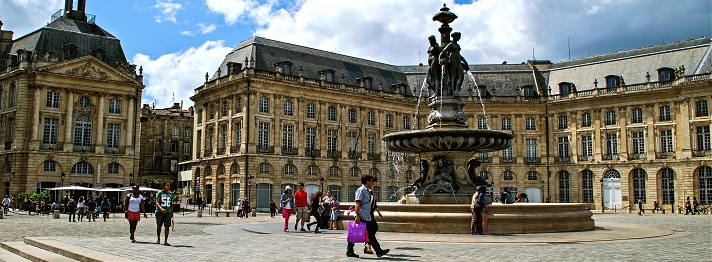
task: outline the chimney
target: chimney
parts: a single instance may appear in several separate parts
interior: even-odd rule
[[[180,109],[180,103],[175,103],[174,101],[173,108],[174,109]]]
[[[73,0],[65,0],[65,7],[64,9],[65,13],[69,13],[68,12],[73,10]]]
[[[194,107],[192,106],[190,107],[188,108],[190,109],[188,109],[191,116],[195,115],[194,114]]]
[[[78,6],[77,11],[81,13],[86,13],[86,0],[78,0]]]
[[[143,104],[143,109],[150,109],[150,105],[148,104]]]

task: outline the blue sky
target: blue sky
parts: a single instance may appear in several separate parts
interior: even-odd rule
[[[696,0],[671,2],[662,0],[487,0],[472,1],[388,0],[116,0],[88,0],[86,12],[97,15],[97,24],[118,37],[130,62],[143,66],[145,78],[144,103],[156,102],[157,107],[170,106],[172,96],[189,104],[193,89],[202,84],[206,71],[212,75],[226,54],[240,42],[256,35],[282,41],[397,65],[413,65],[424,60],[428,35],[437,34],[438,23],[431,20],[444,1],[460,18],[451,25],[455,30],[462,32],[463,53],[470,63],[517,63],[532,59],[532,48],[536,58],[557,61],[568,60],[568,41],[573,59],[712,35],[712,1]],[[64,0],[0,0],[0,20],[4,22],[3,30],[13,30],[17,39],[49,22],[51,15],[64,6]]]

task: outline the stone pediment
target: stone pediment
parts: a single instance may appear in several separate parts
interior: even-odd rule
[[[125,82],[135,84],[142,84],[133,77],[114,68],[99,60],[92,56],[86,56],[81,58],[40,68],[39,71],[84,78],[108,81],[112,81]]]

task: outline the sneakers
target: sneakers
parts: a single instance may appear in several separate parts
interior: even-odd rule
[[[390,249],[385,249],[383,250],[379,253],[377,253],[377,257],[381,257],[389,253]]]
[[[307,223],[307,228],[310,232],[311,231],[310,226],[312,225],[308,224]]]
[[[305,231],[308,231],[303,228],[301,228],[300,231],[307,232]]]
[[[357,258],[360,256],[358,255],[353,252],[347,252],[346,255],[348,257],[352,257]]]
[[[364,248],[364,254],[374,254],[374,252],[370,250],[369,250],[366,248]]]
[[[297,225],[295,222],[294,228],[295,232],[297,229]]]

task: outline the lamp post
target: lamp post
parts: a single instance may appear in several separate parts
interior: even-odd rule
[[[66,176],[64,172],[62,172],[60,176],[61,178],[61,186],[63,186],[63,182],[65,178],[65,176]]]
[[[604,198],[604,189],[603,182],[604,180],[602,178],[598,181],[600,181],[601,187],[601,207],[602,205],[601,213],[605,213]]]
[[[133,173],[130,173],[129,176],[130,182],[130,186],[131,186],[135,185],[133,183]]]
[[[321,186],[320,188],[323,193],[324,190],[324,181],[325,181],[324,177],[321,177],[320,180]]]
[[[543,195],[545,183],[542,179],[541,181],[541,200],[543,204],[544,200],[544,196],[543,198],[544,195]]]

